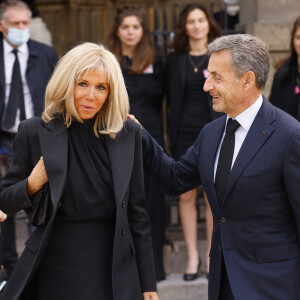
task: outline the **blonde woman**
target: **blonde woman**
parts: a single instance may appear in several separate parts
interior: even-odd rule
[[[1,209],[7,213],[30,208],[32,196],[49,181],[53,207],[53,213],[47,225],[39,227],[26,243],[26,247],[12,275],[3,295],[4,299],[114,299],[121,300],[157,299],[149,221],[144,206],[144,194],[140,127],[127,119],[128,109],[128,98],[122,74],[117,59],[101,45],[85,43],[68,52],[59,62],[47,87],[45,99],[45,109],[42,118],[36,118],[22,122],[15,140],[14,155],[14,162],[3,182],[0,204]]]

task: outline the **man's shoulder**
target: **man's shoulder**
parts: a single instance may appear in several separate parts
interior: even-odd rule
[[[35,41],[30,39],[28,43],[29,47],[29,49],[33,49],[38,51],[38,53],[40,53],[55,54],[56,56],[56,52],[54,48],[50,46],[40,42]]]
[[[275,107],[274,106],[276,117],[276,122],[273,124],[285,130],[293,132],[293,131],[298,130],[300,129],[300,124],[298,120],[293,117],[289,114],[279,108]]]

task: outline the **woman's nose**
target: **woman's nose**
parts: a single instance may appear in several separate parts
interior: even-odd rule
[[[90,88],[89,90],[88,88],[87,98],[90,100],[94,100],[95,98],[95,89],[94,88]]]

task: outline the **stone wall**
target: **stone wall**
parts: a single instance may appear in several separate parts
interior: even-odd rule
[[[265,41],[269,48],[271,61],[271,69],[268,82],[264,91],[264,95],[268,97],[269,96],[275,70],[276,63],[289,55],[290,35],[291,28],[294,21],[300,14],[300,0],[240,0],[240,22],[238,28],[243,30],[260,38]]]

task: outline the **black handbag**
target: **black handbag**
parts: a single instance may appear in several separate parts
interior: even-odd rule
[[[52,213],[52,207],[50,189],[49,183],[47,182],[40,190],[31,197],[32,202],[32,206],[29,208],[25,210],[27,214],[29,222],[34,226],[41,226],[46,225],[50,218]]]

